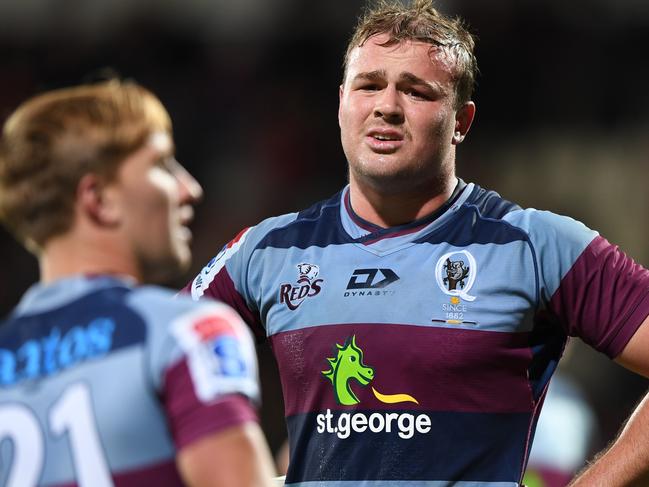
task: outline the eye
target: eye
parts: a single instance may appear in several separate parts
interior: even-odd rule
[[[377,91],[380,89],[378,85],[373,83],[367,83],[359,86],[359,89],[363,91]]]
[[[413,89],[407,89],[403,92],[407,95],[415,99],[422,100],[430,100],[430,97],[424,93],[420,91]]]
[[[351,356],[350,359],[351,362],[355,362],[356,361],[356,357],[355,356]]]

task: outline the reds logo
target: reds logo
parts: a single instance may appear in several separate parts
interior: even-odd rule
[[[298,283],[307,282],[312,282],[316,278],[319,273],[319,266],[307,263],[302,263],[297,265],[299,273]]]
[[[308,263],[301,263],[296,266],[299,274],[296,285],[288,283],[281,284],[279,293],[280,303],[285,303],[290,310],[294,310],[298,308],[306,298],[313,297],[317,295],[322,290],[320,285],[324,279],[316,279],[319,273],[319,266]]]

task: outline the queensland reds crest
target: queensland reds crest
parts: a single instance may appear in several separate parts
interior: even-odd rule
[[[279,293],[280,295],[280,303],[285,303],[290,310],[294,310],[298,308],[305,299],[316,296],[321,290],[321,284],[324,279],[317,279],[319,272],[319,266],[308,263],[301,263],[296,266],[298,270],[298,278],[295,284],[287,283],[281,284]]]
[[[446,295],[457,296],[467,301],[473,301],[477,297],[469,295],[470,290],[474,284],[477,271],[477,264],[475,259],[471,253],[465,250],[450,252],[440,257],[437,262],[435,272],[436,280],[439,287]]]

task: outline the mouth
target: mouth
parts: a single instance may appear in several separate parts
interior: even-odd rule
[[[172,226],[172,236],[173,240],[179,244],[184,245],[189,245],[193,238],[192,232],[189,227],[182,223],[179,222]]]
[[[193,219],[194,215],[194,210],[192,206],[188,205],[182,205],[178,210],[178,214],[180,222],[183,226],[188,226]]]
[[[373,372],[371,372],[367,375],[360,373],[359,373],[357,377],[359,381],[362,385],[367,385],[373,378]]]
[[[178,233],[181,239],[185,241],[190,241],[192,238],[192,233],[190,229],[189,230],[189,225],[193,219],[194,213],[194,209],[190,206],[183,206],[178,210],[179,218]]]
[[[402,132],[392,129],[372,129],[365,135],[365,141],[372,151],[379,153],[392,153],[399,149],[404,144],[404,136]]]

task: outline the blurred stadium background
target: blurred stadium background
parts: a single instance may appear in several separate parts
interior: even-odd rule
[[[337,101],[343,51],[363,2],[356,0],[317,2],[285,0],[0,0],[0,121],[25,98],[43,90],[74,84],[106,67],[144,84],[160,96],[174,119],[178,157],[202,183],[206,191],[194,225],[195,262],[192,272],[174,284],[180,287],[239,230],[271,215],[300,209],[337,191],[345,183],[346,170],[337,127]],[[538,1],[525,0],[439,1],[441,10],[463,16],[479,38],[477,52],[481,74],[476,95],[477,118],[466,142],[459,149],[458,174],[465,179],[496,190],[519,204],[569,214],[597,230],[645,265],[649,265],[649,104],[647,48],[649,44],[649,3],[642,0]],[[564,376],[574,380],[593,409],[597,427],[590,449],[597,450],[610,440],[646,388],[647,381],[629,373],[575,340],[561,368]],[[0,311],[5,315],[37,276],[36,262],[3,231],[0,235]],[[272,447],[276,449],[284,439],[281,396],[269,350],[261,349],[264,385],[264,424]]]

